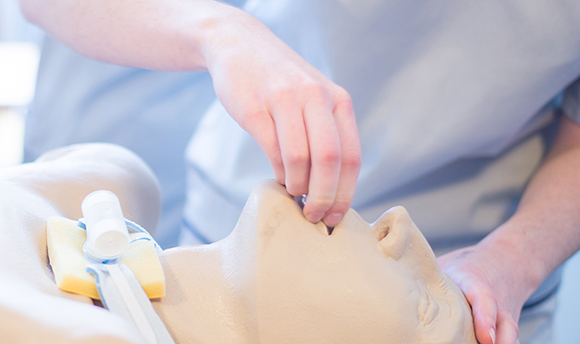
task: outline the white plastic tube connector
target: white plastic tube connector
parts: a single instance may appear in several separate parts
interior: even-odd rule
[[[101,263],[117,259],[125,252],[129,245],[129,237],[127,228],[122,211],[119,200],[113,192],[105,190],[100,190],[91,193],[84,198],[81,207],[86,227],[87,239],[84,246],[85,256],[90,260]]]

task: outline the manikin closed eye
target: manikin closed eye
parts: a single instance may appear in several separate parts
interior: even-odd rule
[[[227,238],[212,245],[168,249],[162,258],[167,278],[167,297],[156,303],[156,308],[176,340],[183,342],[206,343],[390,343],[396,344],[459,343],[475,344],[470,308],[456,285],[442,273],[429,246],[404,209],[396,206],[370,226],[355,211],[351,210],[329,236],[323,223],[312,224],[305,220],[299,208],[282,186],[272,180],[259,185],[251,195],[234,230]]]

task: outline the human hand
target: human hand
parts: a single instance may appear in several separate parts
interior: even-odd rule
[[[242,128],[255,138],[269,159],[278,182],[286,186],[288,193],[294,196],[309,194],[303,210],[307,219],[312,222],[323,220],[329,226],[336,226],[349,208],[352,201],[361,161],[360,145],[356,123],[350,97],[346,91],[329,80],[279,39],[259,21],[245,13],[232,9],[231,18],[209,33],[210,38],[204,51],[207,67],[213,79],[215,91],[223,106]]]
[[[518,322],[522,306],[533,290],[526,283],[525,277],[518,274],[517,257],[511,257],[510,254],[495,247],[486,247],[480,244],[451,252],[438,258],[438,262],[442,269],[461,289],[472,308],[473,319],[476,338],[480,344],[519,344],[518,335]]]

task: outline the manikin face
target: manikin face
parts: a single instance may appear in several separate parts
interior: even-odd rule
[[[404,344],[421,343],[475,343],[470,310],[458,287],[440,271],[431,249],[402,207],[392,208],[371,226],[351,209],[329,237],[323,223],[312,224],[305,220],[300,209],[282,186],[271,180],[258,186],[251,195],[235,229],[226,239],[211,245],[166,250],[162,259],[167,277],[167,296],[154,304],[176,341],[202,343],[380,343]]]

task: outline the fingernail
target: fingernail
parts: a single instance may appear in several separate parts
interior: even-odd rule
[[[496,339],[495,334],[495,330],[496,329],[492,328],[489,330],[489,334],[492,340],[492,343],[495,344]]]
[[[326,216],[325,220],[325,224],[330,227],[334,227],[341,221],[343,216],[342,213],[333,213]]]
[[[311,213],[306,215],[307,220],[313,223],[315,223],[319,222],[322,218],[324,214],[322,213]]]

